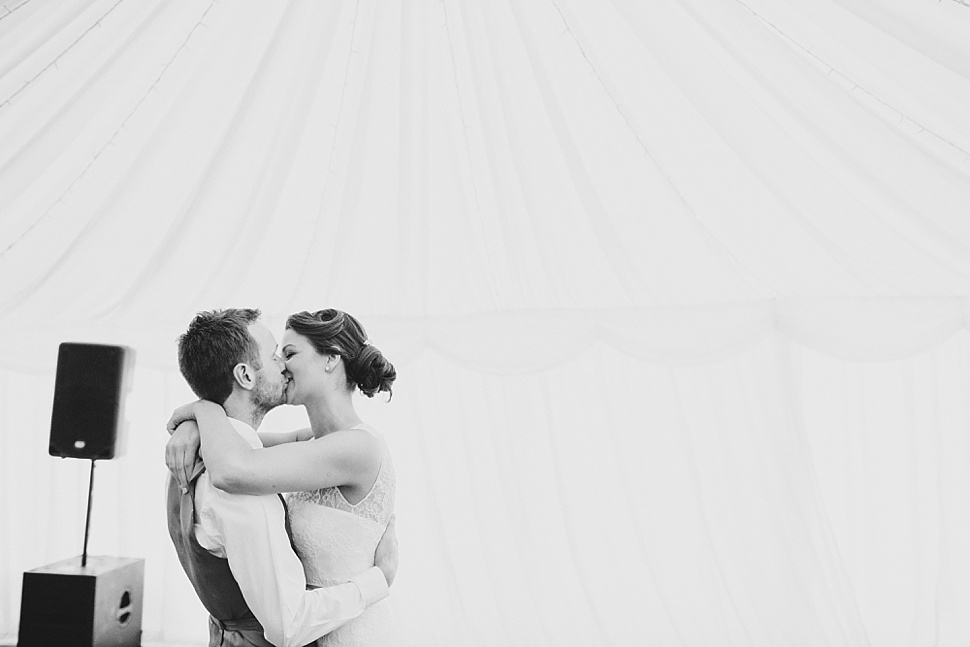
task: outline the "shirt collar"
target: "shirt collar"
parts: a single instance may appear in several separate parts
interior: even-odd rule
[[[240,435],[254,449],[263,447],[258,435],[254,428],[250,425],[240,420],[230,417],[229,416],[229,421]]]

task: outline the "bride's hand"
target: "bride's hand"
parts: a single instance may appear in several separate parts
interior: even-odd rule
[[[375,556],[375,565],[382,570],[385,576],[388,586],[391,586],[396,576],[399,562],[399,548],[395,529],[396,515],[392,515],[384,533],[376,549]]]
[[[194,420],[188,420],[178,426],[166,445],[165,462],[174,479],[177,481],[183,492],[187,491],[191,476],[195,469],[196,463],[201,460],[199,453],[201,442],[198,427]]]
[[[170,435],[174,433],[179,424],[188,420],[196,420],[195,407],[203,400],[198,400],[193,402],[183,405],[174,410],[166,426]]]

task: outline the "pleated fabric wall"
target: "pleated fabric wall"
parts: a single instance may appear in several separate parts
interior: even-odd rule
[[[392,597],[405,645],[962,645],[970,641],[970,446],[966,394],[970,385],[970,117],[970,7],[961,0],[826,0],[812,3],[724,0],[461,2],[169,2],[19,0],[0,7],[0,511],[0,635],[17,631],[21,571],[80,553],[88,465],[46,455],[57,342],[128,343],[138,352],[125,456],[97,466],[92,552],[146,557],[145,640],[205,643],[204,616],[170,548],[162,520],[164,423],[173,407],[192,398],[175,369],[174,340],[198,309],[259,306],[278,336],[290,311],[338,306],[358,316],[401,374],[392,402],[362,401],[364,417],[387,433],[397,465],[402,566]],[[303,424],[299,409],[272,412],[267,429]]]
[[[427,351],[399,364],[401,378],[391,401],[363,401],[362,414],[388,435],[399,476],[398,517],[403,564],[392,597],[405,644],[465,645],[514,644],[624,645],[628,644],[871,645],[962,644],[970,634],[964,610],[970,601],[970,420],[965,395],[970,384],[970,336],[962,331],[922,352],[880,362],[856,363],[805,347],[777,332],[713,362],[675,364],[644,361],[592,337],[561,359],[535,371],[494,371]],[[204,644],[205,617],[170,547],[163,521],[163,423],[173,405],[192,398],[176,373],[139,367],[128,403],[130,428],[126,455],[96,467],[91,553],[146,558],[145,639]],[[0,536],[4,630],[15,631],[22,571],[80,553],[87,481],[86,462],[45,456],[52,384],[49,376],[2,372],[2,509],[8,522]],[[270,430],[305,424],[299,409],[272,412],[265,423]],[[393,360],[396,344],[384,346]]]

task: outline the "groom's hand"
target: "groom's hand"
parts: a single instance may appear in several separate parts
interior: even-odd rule
[[[375,558],[375,565],[383,571],[389,587],[392,584],[397,572],[399,560],[398,543],[395,530],[396,516],[392,515],[384,533],[376,549]]]
[[[186,420],[177,426],[166,446],[165,462],[173,477],[184,491],[187,489],[191,475],[199,458],[200,436],[197,424],[194,420]]]

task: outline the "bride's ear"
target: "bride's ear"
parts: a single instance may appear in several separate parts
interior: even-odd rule
[[[333,371],[337,366],[341,359],[341,356],[338,354],[332,354],[327,356],[327,360],[325,366],[325,371],[329,373]]]
[[[233,376],[236,383],[245,390],[252,390],[255,386],[255,372],[249,364],[245,363],[238,363],[233,369]]]

